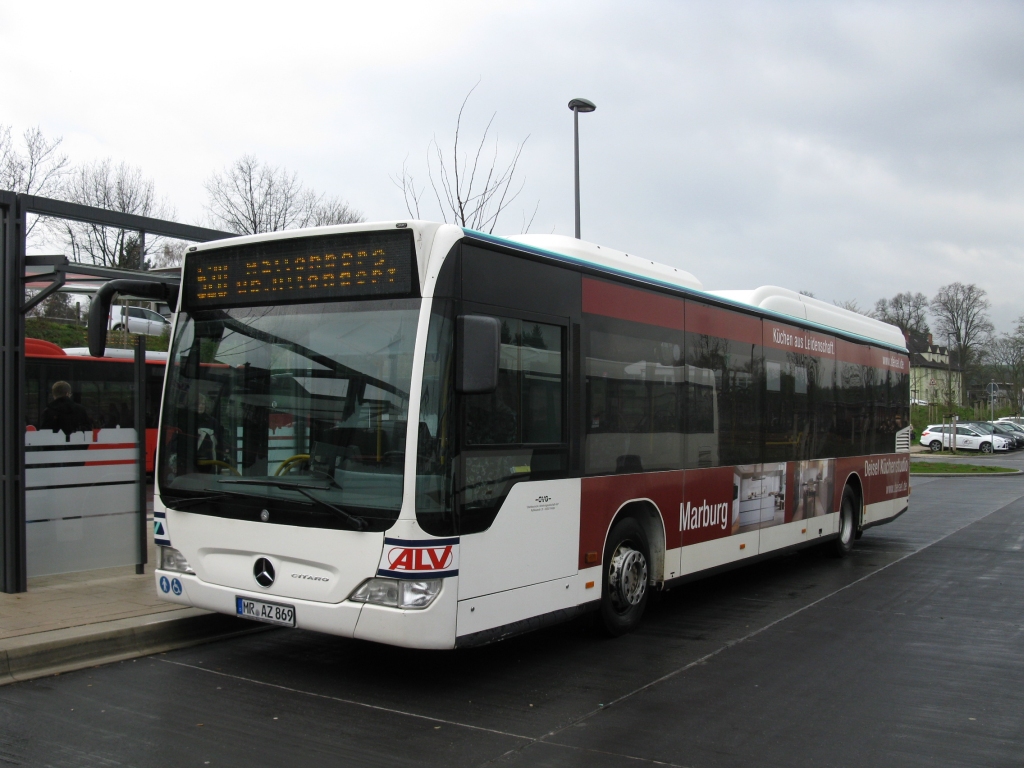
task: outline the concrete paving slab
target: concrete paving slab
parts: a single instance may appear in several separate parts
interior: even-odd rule
[[[181,607],[158,599],[151,564],[145,574],[137,575],[133,566],[30,578],[27,592],[18,594],[0,594],[0,640],[30,634],[57,630],[89,624],[96,624],[136,616],[147,616],[176,610]],[[156,556],[155,547],[150,543],[149,563],[154,563]]]

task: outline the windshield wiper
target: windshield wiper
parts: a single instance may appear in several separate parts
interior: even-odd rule
[[[305,484],[289,482],[284,480],[248,478],[225,478],[217,481],[224,484],[268,486],[286,490],[294,490],[315,503],[333,512],[354,525],[360,531],[365,530],[368,524],[364,519],[348,512],[324,500],[313,496],[307,489],[324,491],[329,489],[322,485]]]
[[[246,494],[238,492],[222,491],[217,493],[204,495],[196,497],[187,497],[174,501],[169,504],[165,503],[170,509],[178,509],[197,504],[207,502],[211,502],[230,497],[257,498],[250,494]]]

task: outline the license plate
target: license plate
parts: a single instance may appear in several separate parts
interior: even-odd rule
[[[295,610],[293,606],[279,604],[240,597],[236,597],[236,614],[240,617],[278,625],[291,627],[295,627]]]

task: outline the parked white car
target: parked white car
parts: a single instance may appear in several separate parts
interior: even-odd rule
[[[1012,446],[1012,442],[1003,436],[985,434],[969,426],[958,425],[956,431],[956,450],[975,450],[986,453],[1009,450]],[[927,447],[934,452],[951,448],[950,433],[951,425],[943,425],[930,425],[921,433],[920,444]]]
[[[127,328],[130,333],[137,334],[159,336],[168,331],[170,327],[169,321],[157,312],[139,307],[125,307],[117,305],[112,305],[108,320],[108,329],[116,331],[123,329],[125,324],[124,313],[127,309]]]

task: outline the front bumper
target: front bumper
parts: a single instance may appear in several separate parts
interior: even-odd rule
[[[206,583],[196,576],[157,569],[155,575],[158,596],[166,601],[236,616],[236,598],[241,597],[287,604],[295,607],[296,628],[407,647],[433,649],[452,649],[455,644],[458,586],[458,577],[445,578],[440,594],[427,609],[406,610],[352,602],[326,603],[280,597],[251,590],[243,590]]]

